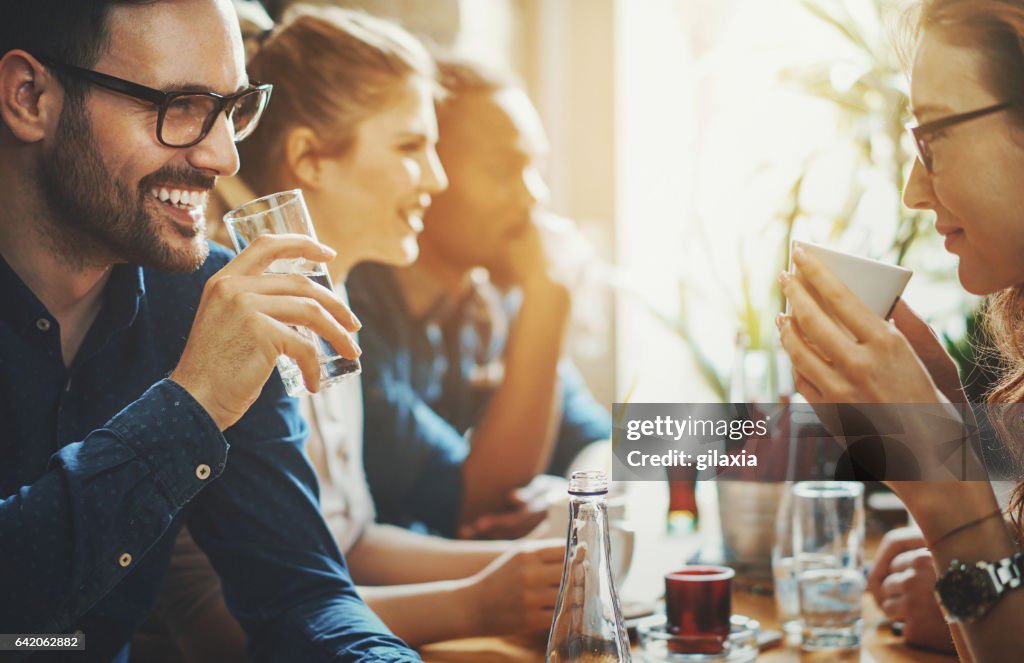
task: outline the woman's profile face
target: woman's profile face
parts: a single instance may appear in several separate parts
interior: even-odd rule
[[[928,137],[934,165],[930,176],[918,159],[914,166],[902,198],[908,207],[935,210],[937,231],[944,236],[946,250],[959,257],[958,276],[965,289],[975,294],[989,294],[1024,281],[1024,186],[1020,183],[1024,170],[1024,130],[1016,124],[1010,111],[1001,111],[953,126]],[[911,75],[911,104],[916,121],[924,123],[1004,102],[985,86],[983,54],[964,40],[950,41],[941,30],[928,29],[923,32],[916,49]]]
[[[417,237],[423,228],[422,218],[433,196],[446,188],[447,181],[436,152],[437,130],[432,89],[426,81],[410,78],[400,84],[392,103],[366,119],[356,127],[352,144],[341,157],[322,160],[323,189],[312,196],[310,203],[321,241],[335,248],[349,266],[367,260],[397,265],[410,264],[418,255]]]

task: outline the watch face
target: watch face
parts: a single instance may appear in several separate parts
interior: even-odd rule
[[[936,588],[944,608],[950,615],[959,619],[966,620],[982,615],[997,598],[991,579],[985,571],[974,566],[963,565],[958,568],[949,570],[937,584]]]

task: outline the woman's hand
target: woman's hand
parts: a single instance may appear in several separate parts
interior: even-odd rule
[[[782,346],[792,359],[795,387],[812,403],[940,403],[943,397],[908,340],[898,328],[879,318],[817,259],[798,248],[793,253],[795,274],[784,273],[780,278],[783,291],[790,304],[790,313],[779,317],[780,338]]]
[[[892,561],[889,574],[883,581],[881,587],[882,600],[880,606],[885,614],[891,619],[904,622],[903,635],[908,643],[918,646],[948,652],[954,652],[952,636],[936,600],[934,591],[937,575],[932,555],[927,548],[921,547],[900,553]]]
[[[885,579],[891,572],[891,566],[895,557],[905,552],[928,546],[923,535],[918,528],[908,526],[891,530],[884,535],[877,550],[868,579],[868,588],[880,608],[886,597],[882,590],[882,585]]]
[[[916,528],[905,527],[888,532],[881,541],[868,582],[869,588],[876,602],[889,618],[904,623],[903,634],[908,643],[918,646],[948,652],[954,651],[952,637],[934,595],[934,585],[936,581],[936,570],[922,533]]]
[[[564,541],[539,540],[525,542],[503,554],[477,574],[471,578],[471,589],[475,598],[475,618],[478,622],[477,633],[491,635],[544,632],[550,628],[559,590],[565,551]]]

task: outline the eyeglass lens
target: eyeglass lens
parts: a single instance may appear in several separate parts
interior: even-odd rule
[[[221,105],[220,101],[212,97],[198,94],[178,96],[168,104],[164,115],[161,138],[165,143],[175,146],[184,146],[196,141],[207,132],[216,120],[215,114],[220,111]],[[248,136],[254,128],[263,103],[264,93],[258,89],[240,96],[228,110],[229,118],[232,122],[235,141],[239,141]]]

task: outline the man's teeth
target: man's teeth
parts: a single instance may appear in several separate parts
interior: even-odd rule
[[[208,196],[207,192],[194,191],[162,188],[158,189],[154,188],[150,192],[151,195],[162,202],[183,208],[205,207]]]

